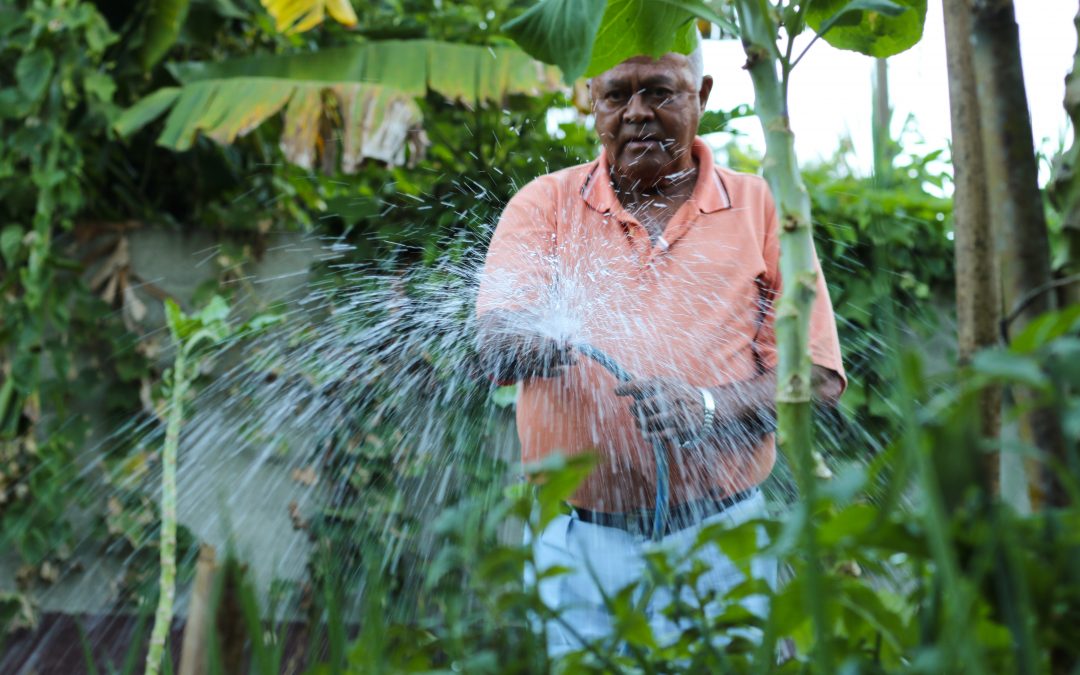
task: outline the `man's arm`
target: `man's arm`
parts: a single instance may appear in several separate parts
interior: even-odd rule
[[[776,374],[771,371],[749,380],[710,388],[715,404],[715,414],[712,429],[702,429],[706,411],[700,388],[669,378],[646,378],[623,384],[616,389],[616,394],[635,398],[631,409],[643,433],[677,444],[692,440],[731,448],[752,447],[765,434],[773,430],[776,406]],[[834,408],[843,389],[843,381],[839,373],[815,364],[812,368],[812,383],[815,405]]]
[[[770,371],[751,380],[710,388],[716,404],[716,418],[718,422],[725,416],[731,421],[763,412],[775,416],[777,380],[775,371]],[[843,390],[843,381],[840,375],[831,369],[812,364],[811,383],[815,405],[830,408],[836,405]]]
[[[569,345],[538,333],[533,329],[537,318],[533,312],[496,308],[478,316],[477,349],[483,372],[497,382],[507,384],[534,377],[554,377],[562,375],[568,367],[576,363],[575,354]]]

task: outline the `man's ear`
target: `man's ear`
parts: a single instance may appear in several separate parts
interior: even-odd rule
[[[701,87],[698,93],[700,107],[700,111],[704,111],[713,86],[713,79],[709,74],[702,77]]]

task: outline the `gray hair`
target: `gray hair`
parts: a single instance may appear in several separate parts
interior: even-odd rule
[[[694,49],[690,54],[686,55],[690,66],[692,79],[695,87],[700,87],[704,76],[704,64],[702,47],[699,39]]]

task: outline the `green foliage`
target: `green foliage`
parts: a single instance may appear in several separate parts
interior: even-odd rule
[[[567,82],[572,82],[586,72],[591,60],[593,46],[608,0],[542,0],[520,16],[506,24],[503,28],[525,52],[541,61],[559,66]]]
[[[822,580],[831,651],[842,672],[925,673],[958,672],[1014,673],[1027,658],[1019,644],[1023,632],[1031,642],[1030,672],[1059,672],[1080,659],[1078,648],[1061,627],[1073,623],[1080,612],[1077,513],[1076,509],[1021,517],[971,491],[957,493],[958,477],[949,464],[965,454],[960,448],[981,443],[974,413],[981,388],[1008,375],[979,369],[950,372],[943,394],[927,390],[917,355],[894,360],[919,423],[871,463],[844,462],[832,478],[820,480],[814,511],[818,520],[817,549],[825,570]],[[540,618],[559,620],[520,579],[532,564],[530,549],[498,539],[497,531],[510,518],[537,533],[549,522],[588,466],[552,459],[537,480],[537,494],[516,490],[495,506],[466,502],[446,512],[439,523],[444,539],[440,555],[428,568],[426,602],[434,610],[406,624],[385,619],[388,607],[378,584],[372,584],[359,636],[347,654],[347,673],[416,672],[467,666],[468,672],[655,672],[686,673],[817,672],[805,580],[804,510],[793,509],[734,528],[719,524],[702,529],[694,550],[715,544],[743,567],[751,555],[775,555],[791,577],[776,590],[749,579],[721,598],[702,598],[689,591],[705,569],[686,558],[659,551],[650,555],[651,581],[667,587],[676,600],[665,611],[685,629],[673,643],[661,645],[632,600],[644,580],[604,599],[618,630],[612,639],[598,640],[556,662],[548,661],[540,633],[529,628]],[[1048,376],[1060,366],[1052,357],[1080,331],[1075,315],[1047,316],[1046,323],[1069,328],[1044,334],[1033,354],[1011,352]],[[1052,394],[1074,402],[1080,372],[1056,379]],[[770,598],[765,615],[750,612],[742,601],[760,593]],[[1011,608],[1001,588],[1024,588],[1025,606]],[[911,490],[921,493],[920,507],[902,507],[896,496]],[[795,650],[777,664],[775,649],[789,639]],[[756,545],[758,529],[766,530],[772,543],[762,552]],[[930,506],[945,495],[951,507],[943,512]],[[926,460],[937,463],[936,471],[914,470]],[[721,605],[707,615],[702,606],[713,599]],[[545,575],[558,576],[567,570],[551,569]]]
[[[868,441],[876,444],[894,437],[907,422],[895,404],[897,380],[887,376],[887,362],[895,346],[887,341],[898,322],[900,334],[922,343],[951,328],[944,317],[951,302],[953,275],[953,249],[949,234],[951,230],[951,200],[936,196],[948,186],[949,177],[941,166],[941,150],[922,155],[902,154],[889,180],[859,176],[849,167],[847,151],[842,151],[828,161],[804,167],[803,176],[813,204],[815,244],[824,275],[828,281],[849,382],[840,409],[849,423],[839,438],[828,441],[831,451],[864,453]],[[758,161],[729,146],[730,163],[741,170],[755,171]],[[950,357],[948,345],[941,344],[942,357]]]
[[[566,81],[571,83],[580,76],[592,77],[635,55],[648,55],[655,58],[669,52],[690,53],[697,44],[695,19],[702,19],[730,29],[730,23],[701,0],[543,0],[504,26],[504,30],[528,53],[542,62],[558,65]]]
[[[109,310],[88,292],[77,274],[79,265],[55,243],[75,228],[77,217],[92,199],[83,188],[95,169],[92,137],[103,133],[114,110],[115,83],[107,72],[106,50],[118,40],[94,5],[83,3],[53,3],[37,0],[5,4],[0,11],[0,69],[15,76],[0,86],[0,208],[0,318],[0,454],[4,467],[0,480],[0,536],[4,550],[15,550],[28,565],[42,569],[70,551],[71,531],[65,520],[76,477],[76,454],[88,428],[87,419],[75,416],[81,392],[100,396],[108,383],[131,385],[133,379],[116,369],[119,363],[99,368],[85,362],[86,355],[100,350],[121,351],[126,345],[118,320],[102,320]],[[31,575],[47,581],[56,575]],[[138,356],[127,363],[137,366]]]
[[[176,41],[187,16],[191,0],[151,0],[140,57],[140,61],[143,68],[149,70],[165,55]]]
[[[892,56],[909,49],[921,39],[927,8],[926,0],[815,0],[808,4],[805,19],[807,24],[832,46],[880,58]]]
[[[513,47],[484,47],[427,40],[388,40],[286,55],[262,55],[216,62],[171,63],[169,70],[182,84],[179,90],[170,87],[159,90],[129,109],[116,122],[115,129],[128,136],[168,110],[169,114],[157,143],[180,152],[192,148],[198,133],[228,145],[283,109],[287,110],[283,141],[288,159],[311,168],[317,145],[324,156],[333,152],[326,146],[338,144],[346,172],[351,173],[367,156],[400,164],[399,149],[421,117],[413,99],[431,91],[470,106],[500,104],[510,95],[532,94],[553,89],[554,79],[545,69]],[[329,121],[333,134],[319,131],[321,121]],[[398,139],[395,146],[380,138]]]
[[[528,54],[543,62],[558,65],[568,83],[581,76],[592,77],[607,70],[628,58],[639,55],[658,57],[668,52],[689,53],[697,43],[695,19],[715,24],[728,34],[735,35],[738,31],[731,21],[703,0],[592,0],[577,2],[566,0],[541,0],[503,28]],[[926,0],[806,0],[802,2],[779,3],[779,8],[763,2],[753,6],[753,11],[764,14],[783,10],[782,21],[789,35],[798,34],[806,24],[833,46],[877,57],[887,57],[908,49],[921,39],[926,12]]]

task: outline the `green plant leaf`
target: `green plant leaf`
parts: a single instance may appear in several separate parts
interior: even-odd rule
[[[684,11],[696,18],[701,19],[720,26],[723,30],[729,34],[738,35],[738,27],[727,18],[712,9],[707,3],[702,0],[656,0],[656,1]]]
[[[697,44],[696,27],[693,22],[694,14],[679,6],[690,3],[671,4],[652,0],[609,0],[592,49],[592,56],[584,76],[590,77],[600,74],[631,57],[641,55],[657,58],[669,52],[690,53]]]
[[[558,65],[562,71],[565,81],[572,82],[582,75],[591,77],[607,70],[630,57],[644,55],[657,58],[668,52],[690,53],[697,44],[695,17],[714,23],[730,33],[736,32],[735,26],[701,0],[543,0],[516,19],[504,25],[503,29],[529,54],[541,61]]]
[[[392,164],[404,164],[408,132],[423,120],[415,99],[430,90],[468,105],[502,104],[509,95],[535,95],[558,88],[558,73],[513,47],[483,47],[430,40],[390,40],[299,54],[252,57],[222,61],[169,64],[168,69],[184,86],[156,92],[123,113],[115,128],[126,136],[169,109],[169,115],[157,143],[180,152],[189,149],[201,133],[225,145],[253,130],[270,117],[285,108],[287,118],[281,144],[289,160],[306,168],[313,168],[320,139],[320,120],[334,120],[343,128],[331,138],[321,138],[323,145],[340,141],[342,170],[353,174],[366,157]]]
[[[156,91],[123,112],[117,119],[113,125],[113,129],[122,137],[128,137],[161,115],[173,105],[180,93],[180,88],[174,87],[166,87]]]
[[[503,30],[527,53],[542,62],[557,65],[563,73],[566,82],[573,82],[589,68],[591,56],[608,0],[543,0],[504,26]]]
[[[36,101],[43,95],[52,75],[55,62],[52,53],[43,49],[28,52],[21,56],[15,66],[15,76],[19,89],[26,98],[32,101]]]
[[[718,110],[710,110],[703,113],[700,119],[698,133],[702,135],[721,132],[738,133],[729,128],[732,120],[753,116],[753,108],[747,104],[741,104],[728,111]]]
[[[884,58],[903,52],[918,42],[922,36],[927,8],[927,0],[813,0],[806,11],[806,22],[827,42],[836,48],[855,51],[871,56]]]
[[[498,407],[506,407],[512,405],[516,402],[518,394],[518,386],[516,384],[497,387],[491,394],[491,402]]]
[[[178,344],[184,342],[199,326],[199,322],[185,315],[181,308],[172,298],[167,298],[164,303],[165,313],[167,325],[174,340]]]
[[[16,263],[16,257],[19,251],[24,234],[22,226],[15,224],[11,224],[4,227],[0,235],[0,253],[5,263],[9,268],[13,268]]]
[[[103,72],[95,71],[87,74],[83,80],[83,87],[87,94],[92,96],[103,102],[111,102],[117,86],[114,80]]]
[[[215,294],[211,299],[194,317],[206,325],[226,321],[230,312],[230,308],[225,299]]]
[[[142,67],[147,70],[151,69],[169,50],[176,41],[187,17],[190,0],[151,0],[149,12],[146,23],[144,39],[139,56]]]
[[[1080,323],[1080,305],[1073,305],[1057,311],[1044,313],[1036,318],[1011,340],[1011,351],[1027,354],[1075,329]]]
[[[977,352],[972,361],[973,368],[979,373],[1001,381],[1025,384],[1037,388],[1044,388],[1049,385],[1049,380],[1034,359],[1023,355],[1013,353],[1003,349],[991,349]]]

